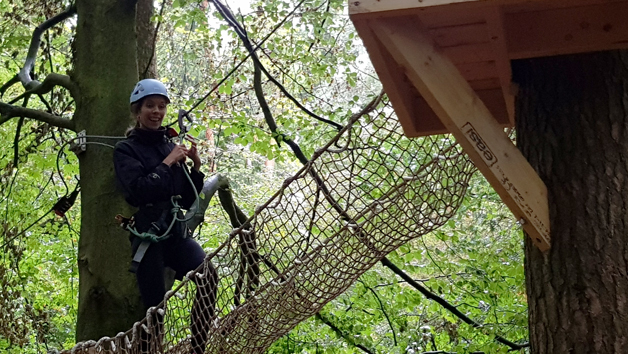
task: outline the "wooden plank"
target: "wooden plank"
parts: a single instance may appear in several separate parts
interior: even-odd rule
[[[483,19],[483,22],[462,25],[448,26],[433,28],[428,31],[429,35],[433,38],[436,44],[440,47],[448,47],[466,45],[484,43],[488,43],[490,39],[487,26]]]
[[[449,133],[448,128],[444,125],[425,99],[421,97],[417,97],[413,103],[416,114],[413,118],[414,122],[415,130],[413,135],[405,135],[409,137],[416,137]],[[477,96],[484,102],[499,126],[505,128],[511,126],[502,93],[501,88],[476,91]],[[404,133],[407,131],[404,128]]]
[[[412,93],[416,90],[407,83],[405,75],[395,66],[396,62],[390,58],[384,56],[388,53],[381,48],[379,43],[365,21],[355,20],[354,25],[358,33],[362,39],[374,67],[400,121],[406,135],[414,137],[419,136],[414,118],[417,114],[416,109],[416,100]],[[439,125],[440,121],[437,119],[434,124]]]
[[[600,5],[613,3],[627,1],[625,0],[551,0],[549,1],[533,1],[531,2],[523,1],[507,4],[504,8],[507,13],[525,12],[538,11],[542,11],[554,9],[560,9],[583,6],[594,5]]]
[[[394,59],[406,69],[406,74],[423,97],[462,146],[495,189],[518,220],[522,220],[524,228],[539,249],[544,250],[550,248],[549,216],[546,187],[527,161],[512,143],[484,105],[449,59],[437,51],[433,43],[425,31],[416,31],[416,24],[402,19],[381,19],[369,21],[369,26]]]
[[[440,11],[462,11],[484,6],[511,6],[518,11],[525,11],[543,8],[547,9],[564,8],[596,4],[604,4],[612,2],[618,2],[624,0],[423,0],[419,1],[415,0],[349,0],[349,13],[352,17],[353,15],[366,16],[363,18],[371,18],[383,16],[396,16],[414,14],[423,11],[430,11],[433,9]]]
[[[403,127],[405,135],[409,137],[416,137],[448,133],[448,129],[443,124],[424,99],[420,97],[414,86],[409,81],[403,70],[399,67],[386,49],[377,39],[364,21],[355,21],[356,28],[362,37],[370,57]],[[500,125],[505,127],[510,125],[504,103],[500,98],[501,90],[498,78],[471,81],[478,91],[478,96],[484,101],[491,112]],[[482,63],[482,70],[487,71],[486,63]],[[473,72],[473,68],[468,68]]]
[[[598,5],[577,7],[571,8],[519,13],[506,13],[504,19],[509,58],[514,59],[528,58],[615,49],[628,48],[628,1]]]
[[[498,88],[501,89],[501,85],[498,78],[492,78],[488,79],[472,81],[469,81],[470,86],[476,91],[481,90],[485,90]]]
[[[480,24],[485,23],[483,7],[468,8],[463,11],[443,11],[442,7],[437,8],[429,8],[411,9],[395,12],[390,12],[391,16],[394,13],[396,17],[406,12],[410,15],[414,15],[419,17],[423,26],[427,28],[432,29],[443,27],[451,27],[467,25]],[[360,14],[354,15],[351,17],[376,17],[382,14],[390,14],[388,13],[375,13],[371,14]]]
[[[497,78],[498,76],[496,65],[494,61],[484,61],[486,62],[464,63],[456,64],[456,66],[464,78],[468,81],[485,80],[483,79]]]
[[[349,0],[349,14],[364,14],[390,11],[432,7],[464,3],[469,4],[474,4],[486,2],[495,2],[495,0],[424,0],[420,1],[414,0],[387,0],[383,1],[375,0]],[[498,2],[507,1],[509,0],[498,0]]]
[[[496,57],[495,49],[492,43],[483,43],[471,45],[463,45],[448,47],[441,47],[441,51],[455,64],[487,63],[495,61]],[[489,76],[498,76],[496,73]]]
[[[480,99],[488,109],[494,119],[500,128],[512,127],[509,117],[507,108],[506,103],[503,98],[503,93],[501,87],[496,89],[480,90],[475,90],[475,93]]]
[[[515,124],[515,96],[512,87],[512,74],[510,61],[507,48],[504,27],[504,20],[501,8],[497,7],[490,7],[486,9],[487,26],[492,44],[496,70],[499,78],[503,96],[511,125],[513,128]]]

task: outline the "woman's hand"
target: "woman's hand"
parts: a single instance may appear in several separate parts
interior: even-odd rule
[[[189,151],[184,145],[176,145],[170,153],[163,161],[163,163],[169,166],[171,166],[176,163],[184,161],[188,155]]]
[[[193,143],[191,147],[187,152],[187,157],[188,157],[192,160],[194,164],[193,168],[198,172],[200,168],[201,164],[201,160],[198,154],[197,146]]]

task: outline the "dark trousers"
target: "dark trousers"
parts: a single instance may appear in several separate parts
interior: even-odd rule
[[[164,276],[164,267],[171,267],[176,273],[176,278],[180,280],[190,271],[195,269],[203,263],[206,254],[198,243],[190,238],[173,237],[161,242],[151,244],[147,250],[137,269],[136,275],[141,296],[146,309],[159,304],[163,299],[166,292]],[[199,354],[204,352],[207,338],[212,321],[215,316],[215,308],[218,279],[217,273],[212,264],[208,262],[199,272],[200,276],[196,276],[192,279],[197,286],[197,290],[193,307],[191,313],[191,345],[194,353]],[[138,239],[133,240],[134,252],[139,244]],[[160,330],[157,325],[155,334],[159,335]],[[156,318],[159,323],[164,320]]]

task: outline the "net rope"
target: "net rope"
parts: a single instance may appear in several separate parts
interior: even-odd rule
[[[456,212],[466,192],[474,167],[452,136],[440,135],[412,139],[405,137],[389,103],[385,102],[368,114],[356,116],[324,147],[316,151],[309,163],[293,176],[246,221],[243,213],[237,209],[231,224],[240,224],[195,272],[190,272],[175,289],[167,293],[164,301],[158,307],[149,309],[145,318],[131,329],[114,337],[80,343],[63,353],[192,353],[196,344],[205,342],[204,353],[262,353],[274,342],[304,320],[315,314],[327,303],[342,293],[363,273],[396,248],[441,226]]]

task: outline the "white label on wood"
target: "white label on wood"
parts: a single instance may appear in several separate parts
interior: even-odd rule
[[[415,87],[448,129],[452,133],[518,220],[523,221],[524,230],[530,235],[536,246],[542,250],[548,249],[550,245],[549,216],[546,187],[534,170],[520,152],[512,143],[481,100],[449,59],[437,50],[419,23],[412,18],[382,19],[367,21],[383,47],[397,63],[404,68],[407,76]]]

